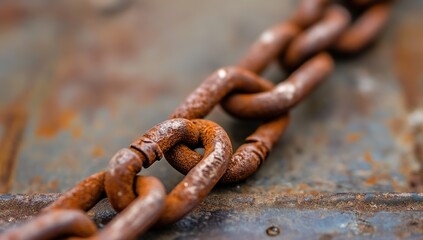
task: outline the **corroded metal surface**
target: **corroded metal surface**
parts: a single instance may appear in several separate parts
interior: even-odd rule
[[[262,239],[267,237],[266,229],[273,226],[277,227],[280,231],[279,237],[286,239],[336,239],[355,238],[366,239],[370,238],[383,239],[396,239],[400,238],[419,239],[423,236],[423,195],[414,193],[348,193],[326,194],[285,194],[273,192],[269,193],[243,193],[243,186],[231,191],[221,189],[212,193],[196,210],[183,219],[172,226],[162,229],[152,231],[143,236],[147,239],[165,239],[174,238],[195,239],[201,237],[229,239]],[[43,207],[57,198],[59,194],[37,194],[30,197],[18,195],[11,196],[3,195],[0,199],[1,206],[8,206],[8,211],[1,211],[0,219],[10,219],[7,223],[2,223],[2,227],[29,219],[27,214],[33,215]],[[101,227],[105,225],[116,214],[107,201],[103,201],[87,214]]]
[[[2,74],[0,102],[2,127],[1,164],[2,192],[55,192],[65,190],[81,179],[106,167],[108,156],[157,122],[166,118],[175,106],[211,71],[228,63],[233,63],[264,27],[287,15],[295,6],[285,1],[243,2],[243,12],[236,11],[237,3],[216,1],[202,4],[186,0],[184,9],[161,1],[150,3],[140,1],[127,8],[113,14],[98,11],[94,5],[84,8],[83,3],[58,3],[46,5],[42,0],[29,4],[19,2],[7,5],[13,14],[6,15],[8,24],[2,25],[2,51],[0,55]],[[236,197],[246,202],[253,195],[266,201],[270,196],[262,193],[407,191],[417,169],[414,148],[419,135],[413,130],[421,123],[421,66],[422,53],[418,43],[408,48],[409,42],[421,43],[421,0],[397,2],[391,24],[379,43],[362,56],[338,64],[335,74],[293,113],[291,124],[287,133],[258,173],[240,185],[245,194],[236,196],[237,186],[218,190],[228,196],[224,200],[233,209],[237,209]],[[186,219],[161,236],[220,236],[244,226],[255,233],[252,237],[261,237],[265,230],[254,228],[258,223],[268,223],[268,212],[276,213],[274,225],[280,226],[282,234],[295,235],[286,225],[297,216],[303,231],[307,231],[307,219],[317,224],[320,216],[343,221],[342,216],[354,216],[362,211],[358,207],[348,211],[344,209],[318,209],[308,215],[301,209],[291,211],[292,218],[282,205],[273,208],[269,205],[256,213],[253,206],[244,205],[238,214],[231,215],[230,210],[218,212],[204,232],[203,222]],[[378,208],[376,221],[365,215],[361,219],[374,224],[368,231],[360,232],[361,222],[352,218],[350,225],[338,225],[328,220],[324,226],[311,224],[316,232],[327,238],[340,234],[383,237],[393,233],[401,237],[415,236],[422,227],[419,221],[410,222],[412,218],[421,219],[419,211],[406,212],[404,208],[398,208],[401,214],[382,208]],[[238,146],[251,127],[228,118],[218,109],[211,118],[223,126]],[[169,189],[182,177],[162,162],[148,172],[163,179]],[[221,204],[215,201],[192,214],[198,218],[209,218],[213,206]],[[399,231],[394,233],[387,224],[410,219],[409,229],[397,224]],[[226,230],[219,234],[213,224],[222,229],[225,216],[230,222]],[[269,77],[279,81],[280,73],[269,72]],[[216,18],[209,9],[215,9],[222,17]],[[265,13],[251,21],[260,11]],[[402,85],[406,94],[400,91]],[[172,23],[172,31],[167,27]],[[238,215],[240,220],[233,220]]]

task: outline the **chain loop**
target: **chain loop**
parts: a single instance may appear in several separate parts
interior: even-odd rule
[[[199,139],[204,148],[204,153],[202,159],[187,173],[185,177],[169,194],[166,198],[165,208],[157,224],[164,225],[172,223],[180,219],[200,204],[216,184],[228,168],[230,158],[232,154],[232,146],[229,138],[224,129],[215,123],[207,120],[196,119],[192,121],[197,127],[200,134]]]
[[[344,7],[335,4],[329,6],[324,12],[323,17],[313,25],[308,28],[293,40],[286,53],[282,59],[282,63],[290,69],[293,69],[297,67],[307,59],[331,46],[347,27],[350,21],[350,15]]]
[[[129,239],[134,239],[146,231],[155,223],[162,213],[164,208],[166,192],[162,183],[156,177],[137,176],[135,182],[137,198],[128,205],[129,206],[119,214],[109,223],[106,226],[96,237],[98,239],[120,239],[124,240]]]
[[[256,118],[266,119],[278,116],[286,112],[310,93],[315,87],[329,76],[333,69],[333,60],[327,53],[321,53],[300,66],[297,70],[290,75],[287,80],[280,83],[272,89],[268,91],[252,94],[235,94],[228,98],[223,100],[221,104],[224,109],[234,117],[245,119],[258,119]]]
[[[274,119],[263,124],[252,134],[247,138],[245,143],[239,147],[231,157],[228,169],[222,177],[220,181],[222,183],[228,183],[237,182],[245,179],[256,171],[265,159],[272,148],[286,129],[289,121],[289,115],[282,115],[282,116]],[[196,152],[183,145],[178,145],[177,147],[173,148],[165,154],[167,159],[175,169],[184,174],[185,174],[194,166],[199,162],[202,156]]]
[[[161,151],[165,152],[176,143],[183,142],[189,145],[195,145],[198,140],[199,133],[196,126],[191,121],[184,119],[173,119],[161,123],[155,126],[151,129],[138,140],[131,144],[131,149],[121,149],[110,161],[109,166],[109,170],[106,174],[105,179],[105,186],[108,198],[111,204],[116,211],[120,211],[127,207],[135,198],[133,189],[135,177],[141,170],[145,162],[149,165],[163,155]]]

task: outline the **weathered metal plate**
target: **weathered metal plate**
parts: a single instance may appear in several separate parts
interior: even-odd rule
[[[90,174],[106,168],[110,156],[157,123],[165,120],[177,105],[209,74],[218,67],[235,64],[258,35],[269,26],[288,17],[296,5],[296,1],[193,1],[133,1],[112,11],[91,1],[6,1],[0,5],[0,88],[0,193],[62,192]],[[415,209],[382,207],[375,209],[364,209],[354,205],[350,208],[332,208],[319,202],[314,208],[303,208],[302,202],[292,205],[286,200],[273,202],[273,198],[297,194],[300,200],[309,195],[349,192],[410,192],[409,182],[415,178],[412,173],[419,167],[414,148],[417,137],[411,125],[421,122],[423,80],[423,27],[423,2],[418,0],[397,1],[388,27],[379,41],[366,52],[352,58],[338,59],[335,73],[311,96],[294,110],[292,121],[287,132],[258,172],[244,183],[215,190],[200,208],[179,223],[164,231],[152,231],[148,237],[175,238],[180,237],[263,238],[267,227],[275,225],[281,228],[281,236],[292,238],[342,238],[346,237],[377,238],[421,237],[422,217],[420,198],[410,198]],[[210,117],[224,127],[232,138],[234,146],[238,146],[257,124],[230,119],[219,107]],[[162,160],[142,173],[160,177],[169,190],[183,177]],[[6,226],[9,218],[20,219],[18,214],[4,214],[7,205],[2,202],[0,227]],[[283,80],[283,74],[274,67],[265,75],[275,81]],[[14,195],[3,195],[1,199],[25,204]],[[393,195],[392,205],[401,205]],[[52,200],[41,194],[41,201]],[[362,222],[367,230],[361,231]]]
[[[348,237],[364,239],[401,239],[405,238],[414,239],[421,239],[423,235],[423,194],[395,193],[377,193],[357,194],[353,193],[323,194],[287,194],[269,193],[247,194],[227,189],[220,189],[209,196],[203,204],[188,216],[172,226],[163,229],[150,231],[144,238],[149,239],[196,239],[200,238],[237,239],[262,239],[268,237],[266,231],[269,227],[276,226],[280,232],[276,236],[285,239],[344,239]],[[0,203],[4,208],[0,215],[1,222],[0,229],[9,227],[14,224],[31,219],[39,210],[58,197],[58,194],[39,194],[35,195],[4,195],[0,197]],[[88,214],[100,227],[104,226],[115,214],[106,200],[94,207]]]

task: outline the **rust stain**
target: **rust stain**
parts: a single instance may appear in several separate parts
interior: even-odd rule
[[[147,101],[155,96],[160,95],[171,90],[171,86],[161,85],[158,83],[147,83],[141,80],[143,76],[127,76],[118,69],[101,62],[106,60],[97,59],[95,51],[84,53],[80,53],[81,49],[74,48],[74,53],[70,54],[62,59],[57,72],[52,81],[52,87],[41,108],[41,112],[36,132],[37,136],[44,137],[53,137],[62,130],[69,130],[73,138],[77,138],[81,137],[83,130],[79,127],[74,125],[73,121],[78,118],[82,117],[89,120],[92,119],[94,113],[99,109],[105,107],[112,115],[118,104],[125,96],[136,102],[143,102]]]
[[[32,178],[27,186],[26,192],[30,194],[41,192],[46,192],[44,193],[51,192],[57,192],[59,187],[60,182],[59,181],[58,179],[54,179],[49,181],[45,181],[42,176],[38,175],[37,175]]]
[[[351,143],[349,144],[355,143],[360,140],[362,136],[361,135],[360,133],[351,133],[347,135],[346,139],[347,143]]]
[[[104,155],[104,149],[100,146],[96,146],[92,149],[92,153],[91,151],[93,157],[100,157]]]
[[[145,10],[137,5],[111,21],[93,21],[93,16],[88,2],[85,7],[83,3],[74,5],[70,4],[70,9],[60,9],[64,13],[59,17],[64,23],[63,33],[59,40],[61,49],[58,64],[50,82],[50,86],[41,108],[40,118],[37,124],[36,136],[45,137],[52,137],[63,130],[69,130],[73,138],[79,138],[82,134],[82,129],[73,126],[73,120],[80,117],[90,120],[97,109],[104,107],[113,113],[122,97],[129,96],[134,102],[143,101],[162,93],[171,91],[172,87],[167,84],[162,84],[152,81],[143,81],[144,78],[139,70],[139,66],[134,64],[139,53],[142,49],[147,38],[141,30],[145,24],[138,16]],[[72,11],[79,11],[82,13],[75,16]]]
[[[375,185],[379,180],[380,179],[376,176],[373,176],[369,177],[366,181],[365,180],[366,184],[371,185]]]
[[[59,185],[59,180],[55,179],[57,180],[53,180],[49,182],[48,181],[47,188],[48,188],[50,192],[57,192]]]
[[[312,188],[308,185],[304,183],[300,183],[299,185],[298,183],[297,189],[300,191],[307,191],[311,189]]]
[[[372,156],[370,152],[369,153],[368,151],[364,153],[364,160],[368,163],[372,165],[374,164],[374,161]]]
[[[65,110],[63,111],[59,111],[51,112],[54,114],[45,114],[45,115],[42,119],[37,129],[36,134],[41,137],[52,137],[61,129],[69,127],[72,121],[75,117],[76,113],[70,110]],[[49,108],[51,110],[55,108]]]
[[[71,133],[72,137],[76,139],[81,137],[82,135],[82,127],[80,126],[73,126],[71,129]]]
[[[2,137],[0,141],[0,193],[6,193],[10,190],[18,153],[27,121],[27,114],[26,109],[24,103],[26,99],[19,99],[10,105],[0,116],[0,120],[3,124],[4,132]]]

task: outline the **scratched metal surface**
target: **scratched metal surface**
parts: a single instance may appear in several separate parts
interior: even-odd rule
[[[106,168],[110,156],[157,123],[165,120],[177,105],[209,74],[218,67],[235,64],[248,47],[265,28],[289,17],[297,1],[258,1],[248,0],[222,1],[136,1],[112,10],[95,1],[37,1],[6,1],[0,4],[0,97],[0,193],[61,193],[92,173]],[[423,78],[423,27],[423,0],[397,1],[391,19],[380,40],[366,52],[353,58],[337,59],[335,74],[294,110],[292,121],[287,132],[258,172],[245,182],[215,190],[201,207],[179,223],[163,231],[153,231],[147,235],[152,238],[205,237],[244,238],[243,232],[252,238],[265,238],[265,229],[272,224],[281,227],[281,236],[289,238],[320,238],[325,239],[350,237],[369,238],[400,237],[419,238],[423,232],[423,212],[417,206],[422,201],[411,198],[416,207],[400,206],[394,196],[391,204],[398,208],[380,207],[368,214],[366,208],[328,208],[317,202],[313,208],[301,209],[301,204],[275,203],[269,196],[289,196],[294,193],[301,199],[320,194],[379,192],[411,192],[417,190],[408,186],[419,166],[415,149],[416,136],[411,125],[421,121]],[[225,127],[236,147],[253,130],[256,123],[246,123],[230,118],[219,108],[209,117]],[[160,177],[169,190],[183,177],[163,160],[142,172]],[[14,195],[2,195],[0,201],[2,210],[0,228],[22,220],[14,211],[5,211],[10,201],[25,202]],[[284,74],[274,67],[265,75],[274,81],[283,79]],[[238,205],[253,200],[253,204]]]

